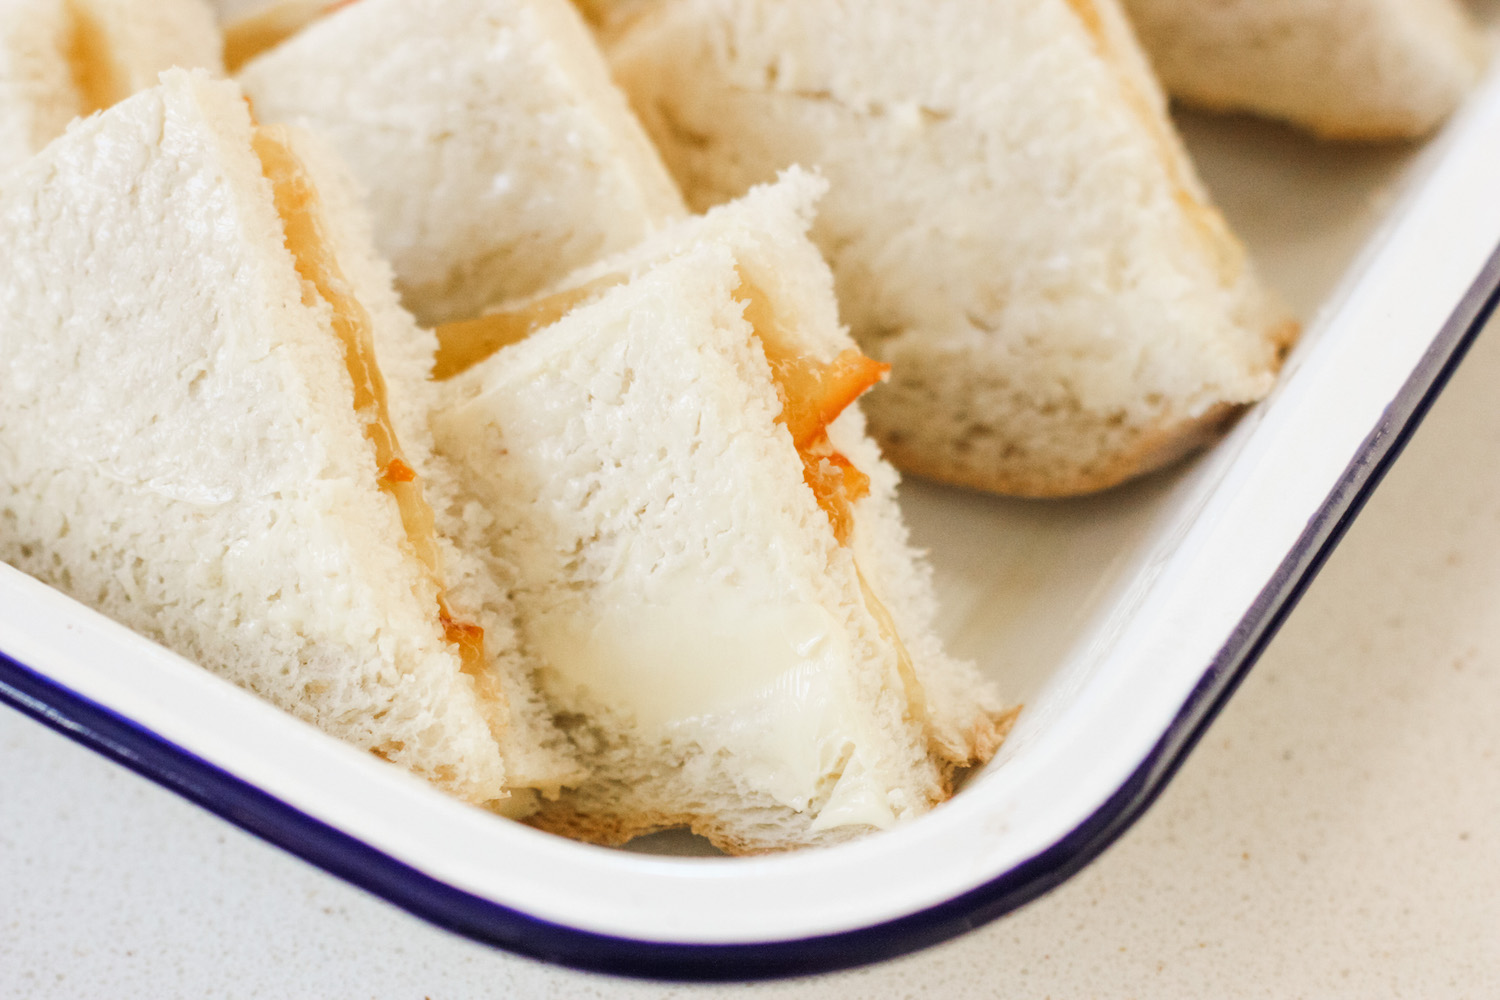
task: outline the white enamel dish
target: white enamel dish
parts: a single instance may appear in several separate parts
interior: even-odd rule
[[[950,648],[975,660],[1027,709],[1000,755],[930,817],[841,848],[762,858],[677,857],[601,849],[556,838],[462,805],[377,760],[338,743],[15,571],[0,565],[0,699],[276,844],[439,925],[510,950],[576,967],[665,978],[738,979],[800,974],[872,962],[940,941],[1008,912],[1068,878],[1112,842],[1155,798],[1274,632],[1443,385],[1500,294],[1500,77],[1494,73],[1447,130],[1417,151],[1319,146],[1271,125],[1191,118],[1184,123],[1206,178],[1268,278],[1303,315],[1308,327],[1275,392],[1210,452],[1171,472],[1095,498],[1061,503],[1008,502],[911,482],[902,497],[918,543],[931,547]]]

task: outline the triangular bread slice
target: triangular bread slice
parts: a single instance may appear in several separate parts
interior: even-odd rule
[[[505,629],[481,636],[461,595],[445,587],[445,543],[423,489],[424,457],[399,439],[416,422],[404,392],[390,390],[375,349],[401,343],[410,327],[369,247],[356,245],[364,225],[329,167],[291,129],[255,127],[237,86],[173,69],[156,87],[80,123],[9,177],[0,198],[0,239],[9,253],[0,317],[0,557],[344,740],[378,753],[471,802],[501,801],[514,783],[500,754],[511,712],[497,662],[510,638]],[[431,360],[393,347],[391,376],[419,380]]]
[[[470,318],[491,302],[530,294],[600,257],[629,248],[663,222],[685,214],[680,194],[617,88],[582,19],[566,0],[362,0],[327,14],[247,63],[238,75],[262,121],[302,121],[326,137],[368,189],[380,248],[392,260],[405,304],[426,323]]]
[[[1484,48],[1482,36],[1458,0],[1141,0],[1125,0],[1125,5],[1164,84],[1174,97],[1209,109],[1253,112],[1288,121],[1326,137],[1345,139],[1393,139],[1423,136],[1448,116],[1477,78]]]
[[[931,629],[933,605],[926,566],[909,546],[894,498],[897,477],[867,437],[858,407],[843,408],[881,369],[859,355],[837,319],[830,272],[805,234],[821,182],[796,171],[780,183],[663,233],[636,250],[581,273],[552,295],[491,317],[517,341],[480,361],[458,361],[433,422],[439,450],[461,465],[467,486],[493,516],[492,548],[515,568],[519,624],[557,713],[594,770],[589,779],[532,818],[541,827],[611,845],[659,828],[687,825],[733,853],[834,843],[920,814],[950,795],[956,769],[989,759],[1012,717],[973,666],[947,658]],[[454,330],[441,333],[450,363],[459,353]]]
[[[843,312],[863,350],[895,369],[866,405],[875,434],[897,465],[922,475],[1003,493],[1051,497],[1100,489],[1149,471],[1210,440],[1239,408],[1267,393],[1296,326],[1266,298],[1239,244],[1209,202],[1166,116],[1163,99],[1114,0],[981,0],[936,4],[920,0],[870,0],[855,13],[841,0],[662,0],[633,12],[610,38],[611,65],[694,208],[733,198],[792,162],[818,168],[831,183],[813,234],[834,268]]]
[[[455,619],[479,625],[480,632],[466,663],[505,761],[507,797],[488,804],[506,815],[521,816],[534,809],[536,794],[553,795],[564,785],[577,782],[586,772],[566,738],[552,723],[551,715],[533,681],[534,666],[521,652],[516,639],[513,607],[499,580],[507,577],[490,564],[484,535],[489,519],[458,490],[454,471],[446,460],[434,453],[428,418],[437,397],[431,378],[438,341],[431,330],[421,327],[398,300],[390,264],[376,253],[371,221],[356,178],[320,137],[297,128],[270,126],[260,130],[283,133],[316,191],[330,246],[337,248],[337,264],[361,310],[370,316],[371,341],[383,380],[389,386],[384,409],[405,461],[420,475],[422,497],[432,514],[436,553],[429,558],[439,567],[445,606]]]
[[[0,0],[0,169],[21,162],[61,134],[70,120],[108,107],[134,93],[155,84],[160,71],[177,66],[222,72],[221,41],[211,8],[202,0]]]

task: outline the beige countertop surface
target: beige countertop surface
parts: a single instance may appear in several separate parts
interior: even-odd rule
[[[0,707],[0,998],[48,998],[547,998],[1101,998],[1500,997],[1500,393],[1500,324],[1492,324],[1401,460],[1249,678],[1157,804],[1112,849],[1072,881],[1022,910],[947,945],[861,971],[757,986],[675,987],[579,974],[520,959],[439,931],[276,850],[13,712]]]

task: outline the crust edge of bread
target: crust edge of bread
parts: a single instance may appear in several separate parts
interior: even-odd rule
[[[840,827],[807,841],[772,845],[733,834],[734,826],[720,821],[716,816],[690,812],[640,812],[628,814],[589,811],[574,804],[567,792],[558,800],[545,802],[523,822],[541,831],[605,847],[620,847],[638,837],[683,827],[707,840],[724,853],[737,856],[769,854],[837,844],[865,835],[868,831],[861,827]],[[992,758],[1009,734],[1024,706],[1015,704],[996,717],[984,717],[967,731],[966,740],[973,749],[973,758],[964,762],[944,758],[937,760],[937,781],[926,805],[929,810],[951,799],[966,769],[982,765]]]

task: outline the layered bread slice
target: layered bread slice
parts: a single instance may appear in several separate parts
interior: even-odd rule
[[[460,465],[465,486],[493,517],[490,549],[513,567],[520,628],[556,714],[592,767],[591,775],[532,818],[543,828],[611,845],[657,829],[686,825],[733,853],[833,843],[919,815],[950,795],[956,771],[993,755],[1011,720],[997,692],[969,665],[947,658],[931,629],[933,605],[926,567],[910,547],[893,497],[897,478],[868,438],[854,398],[881,375],[883,367],[861,356],[839,324],[828,269],[804,234],[820,182],[796,172],[778,184],[663,233],[631,253],[582,272],[548,296],[441,333],[449,378],[433,420],[439,451]]]
[[[159,72],[175,65],[221,72],[221,42],[212,11],[203,0],[0,0],[0,169],[22,161],[62,133],[71,119],[99,111],[146,87],[155,85]]]
[[[403,516],[421,539],[415,550],[442,587],[441,618],[472,679],[506,767],[506,795],[487,804],[504,815],[521,816],[533,810],[538,795],[553,796],[565,784],[579,780],[587,771],[564,734],[555,726],[533,679],[534,666],[521,652],[516,638],[513,606],[504,588],[505,568],[492,566],[484,540],[488,517],[461,493],[449,463],[434,453],[428,419],[436,397],[431,377],[438,343],[432,331],[420,326],[400,304],[389,263],[375,252],[370,216],[359,196],[359,186],[344,164],[320,137],[292,126],[260,126],[257,133],[285,136],[295,152],[295,168],[304,175],[321,224],[320,242],[329,247],[335,282],[349,290],[340,305],[357,317],[368,317],[369,345],[377,362],[375,377],[387,386],[379,408],[414,485],[386,484],[403,493]]]
[[[502,801],[517,782],[501,755],[511,722],[502,660],[514,654],[502,608],[481,606],[438,526],[445,504],[420,450],[420,401],[387,382],[419,382],[428,365],[400,309],[334,170],[291,129],[254,127],[237,86],[174,70],[158,86],[72,128],[8,178],[0,195],[0,239],[9,253],[0,314],[0,557],[344,740],[383,756],[472,802]],[[390,346],[390,371],[382,371],[376,348]],[[575,765],[555,766],[553,781],[572,777]]]
[[[865,352],[894,366],[891,381],[870,394],[871,427],[897,465],[922,475],[1003,493],[1053,497],[1100,489],[1158,467],[1211,439],[1241,407],[1267,393],[1296,326],[1264,294],[1240,245],[1209,202],[1166,117],[1164,103],[1115,0],[873,0],[854,9],[840,0],[661,0],[633,11],[609,37],[612,66],[694,208],[733,198],[792,162],[818,168],[831,183],[813,234],[833,266],[844,316]]]
[[[238,75],[262,120],[304,122],[326,137],[369,191],[380,248],[392,260],[404,301],[423,321],[433,323],[470,318],[491,302],[531,294],[596,259],[627,248],[685,209],[670,177],[614,84],[585,24],[566,0],[361,0],[314,19],[293,36],[248,61]]]
[[[1176,98],[1211,109],[1252,112],[1286,120],[1323,136],[1344,139],[1397,139],[1423,136],[1448,116],[1477,78],[1485,46],[1477,28],[1459,0],[1124,0],[1163,84]]]

